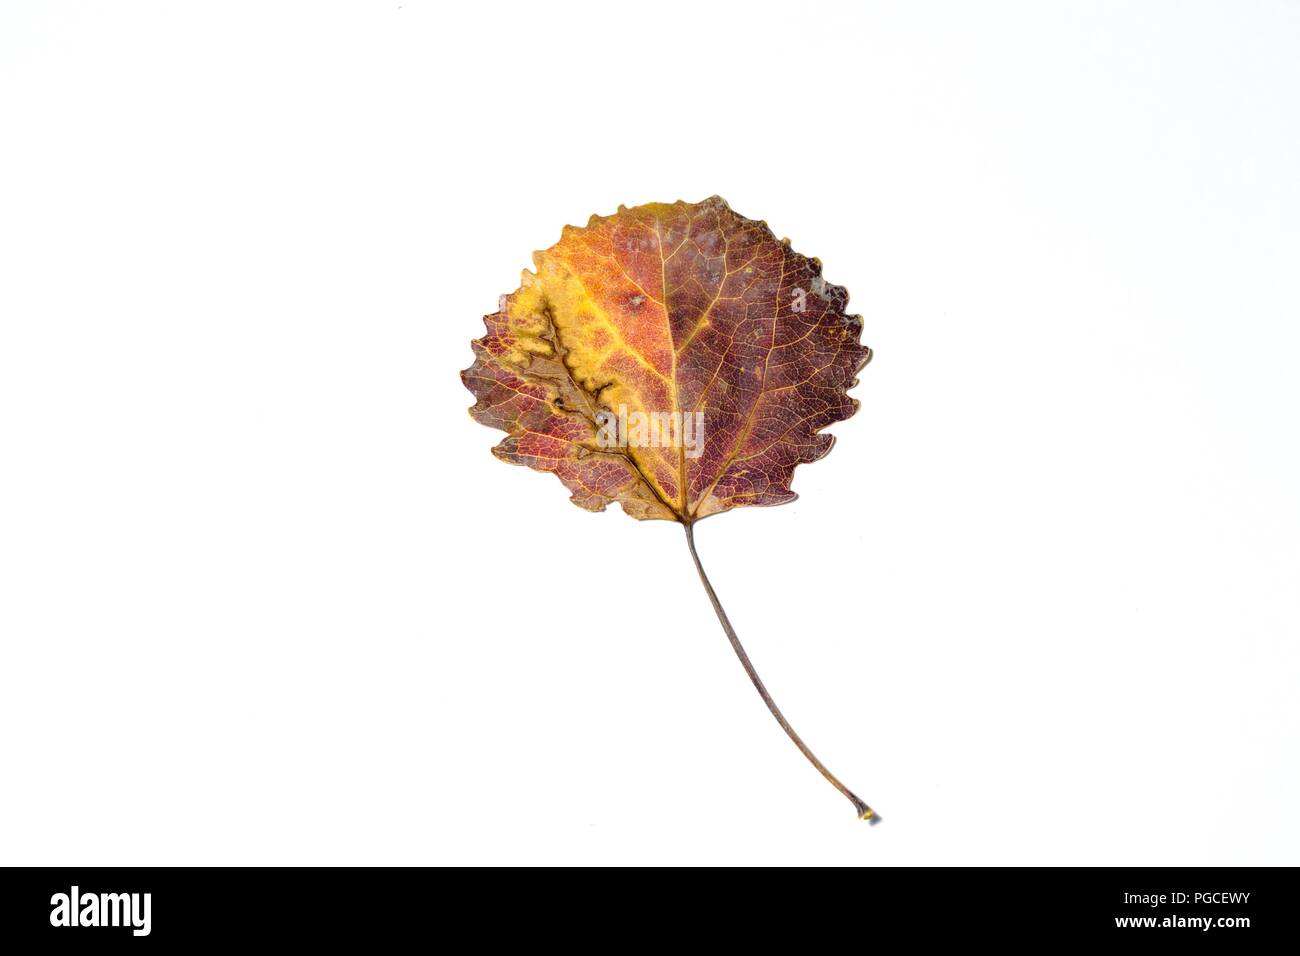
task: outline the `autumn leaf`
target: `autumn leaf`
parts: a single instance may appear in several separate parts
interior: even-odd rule
[[[820,261],[798,254],[763,223],[744,218],[716,196],[699,203],[648,204],[590,220],[585,228],[567,226],[556,246],[534,254],[535,272],[524,271],[519,290],[502,298],[499,311],[486,317],[487,334],[472,343],[476,360],[461,376],[477,401],[469,413],[478,421],[507,433],[492,452],[505,461],[556,474],[581,508],[599,512],[615,501],[633,518],[680,521],[701,579],[734,648],[769,708],[800,749],[867,819],[874,812],[827,771],[788,724],[753,669],[698,560],[692,527],[701,519],[738,507],[780,505],[795,499],[790,483],[796,466],[826,456],[834,441],[823,429],[854,414],[858,403],[847,394],[872,352],[860,343],[861,319],[846,313],[847,292],[823,280]]]

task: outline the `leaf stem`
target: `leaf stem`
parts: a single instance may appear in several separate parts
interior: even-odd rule
[[[814,754],[798,735],[779,709],[756,671],[733,628],[704,570],[695,547],[692,522],[683,522],[689,549],[700,579],[734,651],[761,697],[781,727],[804,755],[832,785],[851,801],[860,819],[867,820],[879,819],[874,810],[838,780]]]

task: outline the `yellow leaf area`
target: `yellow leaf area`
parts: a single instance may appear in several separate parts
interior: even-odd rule
[[[746,219],[715,196],[700,203],[650,204],[591,219],[586,228],[566,227],[558,244],[534,255],[535,272],[524,272],[519,290],[503,298],[500,311],[485,318],[487,334],[473,343],[475,363],[461,375],[477,402],[470,411],[475,420],[508,433],[492,451],[499,459],[557,474],[580,507],[598,511],[614,500],[635,518],[676,520],[686,523],[739,506],[783,504],[795,498],[789,486],[796,466],[825,456],[834,440],[821,429],[853,415],[858,403],[846,394],[872,353],[860,343],[861,319],[846,313],[847,292],[822,280],[820,263],[795,252],[760,222]],[[649,421],[663,423],[661,432],[640,430],[635,425]]]

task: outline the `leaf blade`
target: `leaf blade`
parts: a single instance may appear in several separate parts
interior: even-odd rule
[[[834,439],[821,430],[854,414],[858,403],[846,394],[872,353],[859,342],[861,319],[846,313],[847,292],[822,280],[820,263],[796,253],[767,228],[732,211],[719,196],[698,203],[650,204],[591,219],[585,228],[566,227],[558,244],[534,256],[536,269],[486,322],[488,334],[474,343],[476,361],[461,377],[478,401],[470,413],[476,420],[509,433],[493,451],[501,459],[557,474],[579,506],[597,511],[616,500],[632,517],[688,522],[737,507],[781,504],[795,499],[790,485],[795,467],[828,454]],[[675,447],[612,447],[599,441],[600,415],[620,410],[630,415],[702,413],[703,443],[696,456],[679,440]]]

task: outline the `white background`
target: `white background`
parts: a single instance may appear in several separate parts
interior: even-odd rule
[[[1300,353],[1300,8],[1295,3],[494,5],[402,3],[4,4],[0,29],[0,862],[30,864],[257,863],[1300,864],[1297,357]],[[823,759],[885,817],[871,828],[806,764],[762,707],[712,615],[676,526],[576,510],[554,478],[496,462],[458,378],[485,314],[564,225],[629,204],[718,194],[824,261],[829,280],[848,286],[875,354],[832,456],[797,473],[794,505],[737,511],[701,525],[698,546],[741,636],[784,710]]]

